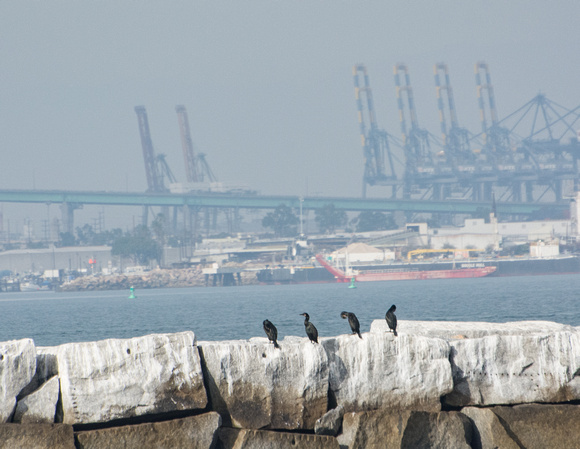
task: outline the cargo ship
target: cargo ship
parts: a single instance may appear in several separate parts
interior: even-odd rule
[[[471,278],[488,276],[496,270],[495,266],[472,267],[466,268],[458,268],[431,270],[420,270],[416,267],[412,268],[392,268],[357,270],[352,270],[352,274],[341,270],[331,265],[320,255],[316,255],[316,260],[328,271],[334,276],[337,282],[351,282],[353,278],[358,282],[409,280],[444,279]]]
[[[561,255],[548,258],[516,257],[479,258],[454,261],[446,259],[433,261],[415,261],[411,262],[395,261],[384,264],[357,264],[351,265],[351,269],[369,273],[373,271],[392,272],[408,272],[421,273],[437,271],[447,271],[455,269],[465,269],[495,267],[494,271],[486,275],[491,277],[568,274],[580,274],[580,257],[575,255]],[[265,284],[291,284],[336,282],[336,276],[319,264],[315,265],[308,264],[294,267],[277,267],[260,270],[257,274],[258,282]],[[423,276],[423,279],[432,279],[434,275],[425,273],[417,276]]]

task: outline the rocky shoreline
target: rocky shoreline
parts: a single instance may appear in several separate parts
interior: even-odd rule
[[[202,287],[214,285],[212,275],[204,275],[200,269],[191,268],[193,269],[156,269],[140,274],[128,275],[86,276],[77,278],[60,286],[61,291],[121,290],[127,290],[131,287],[138,289],[173,288],[196,287]],[[256,276],[254,272],[240,272],[240,285],[251,285],[258,284]]]
[[[313,448],[317,449],[428,448],[580,448],[580,328],[549,322],[479,323],[400,321],[398,338],[388,331],[385,320],[376,320],[362,339],[352,335],[322,338],[319,345],[299,337],[285,337],[278,350],[263,337],[232,341],[197,342],[194,332],[149,335],[141,337],[66,344],[54,347],[37,347],[28,339],[0,343],[0,448],[103,449],[124,447],[147,448]]]

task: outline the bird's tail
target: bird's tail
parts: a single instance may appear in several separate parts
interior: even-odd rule
[[[359,332],[357,332],[358,335],[361,340],[362,338],[361,333]]]
[[[275,339],[274,342],[273,341],[275,348],[280,349],[280,347],[277,342]]]
[[[393,330],[394,336],[396,337],[398,335],[396,330]]]

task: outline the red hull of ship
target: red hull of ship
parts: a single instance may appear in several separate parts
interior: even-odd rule
[[[409,280],[444,279],[467,278],[484,277],[496,271],[496,267],[492,266],[486,266],[488,267],[445,270],[419,271],[396,271],[388,272],[388,271],[360,273],[354,275],[355,281],[360,282],[385,281]],[[332,266],[326,262],[322,256],[317,255],[316,260],[337,278],[337,282],[351,282],[352,277]]]

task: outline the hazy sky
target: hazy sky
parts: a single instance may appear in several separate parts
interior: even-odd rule
[[[146,183],[135,106],[145,105],[156,153],[163,153],[177,178],[186,181],[175,106],[186,105],[196,149],[203,152],[219,180],[229,184],[244,185],[265,194],[357,196],[361,193],[363,166],[352,77],[352,65],[361,62],[368,67],[380,127],[399,137],[392,66],[402,61],[409,66],[420,124],[438,136],[439,128],[432,65],[437,62],[448,63],[460,124],[477,133],[479,126],[473,64],[481,59],[489,63],[500,117],[507,115],[540,92],[569,108],[580,105],[578,47],[580,40],[580,3],[576,0],[543,1],[497,0],[478,1],[296,0],[206,0],[139,2],[58,0],[48,1],[0,0],[0,188],[145,191]]]

